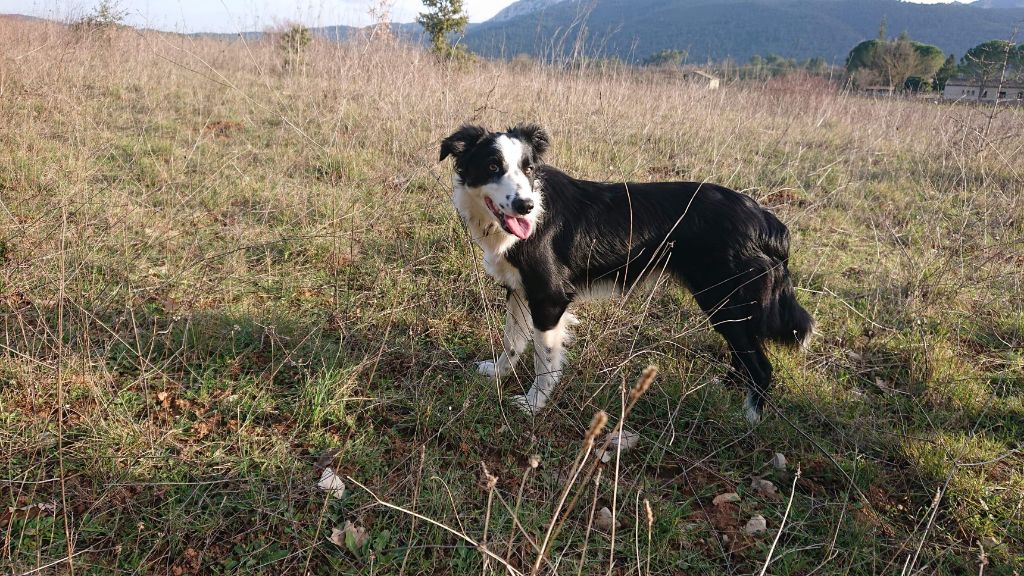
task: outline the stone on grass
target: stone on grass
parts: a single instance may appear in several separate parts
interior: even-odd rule
[[[611,530],[614,522],[613,515],[608,507],[602,507],[597,513],[594,520],[594,525],[598,528],[604,530]]]
[[[337,499],[341,499],[344,495],[346,487],[344,483],[340,477],[336,475],[331,467],[325,468],[317,485],[321,489]]]
[[[747,522],[743,529],[744,534],[751,535],[755,535],[767,531],[766,519],[761,515],[755,515]]]
[[[764,497],[775,499],[779,497],[778,490],[776,486],[771,481],[759,478],[755,478],[752,480],[751,487],[754,492]]]
[[[785,470],[787,465],[787,460],[785,456],[781,453],[776,452],[771,461],[771,465],[774,469],[779,470]]]
[[[713,505],[717,506],[726,503],[731,503],[738,502],[742,499],[737,493],[733,492],[728,492],[726,493],[720,494],[713,499]]]

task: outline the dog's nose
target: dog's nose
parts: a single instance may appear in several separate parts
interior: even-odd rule
[[[534,207],[534,203],[531,199],[517,198],[512,202],[512,206],[515,211],[522,215],[525,215],[531,212]]]

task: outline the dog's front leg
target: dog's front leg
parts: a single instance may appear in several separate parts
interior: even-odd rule
[[[511,373],[528,346],[533,331],[530,314],[526,299],[521,291],[510,290],[507,297],[506,310],[506,320],[503,338],[503,352],[496,361],[483,361],[478,364],[478,372],[489,377],[501,379]]]
[[[576,319],[570,314],[565,313],[566,305],[562,304],[554,307],[546,306],[542,310],[532,309],[532,315],[534,326],[534,345],[535,381],[525,396],[516,396],[512,399],[528,412],[534,415],[543,408],[553,393],[561,378],[564,361],[564,347],[566,343],[568,326]]]

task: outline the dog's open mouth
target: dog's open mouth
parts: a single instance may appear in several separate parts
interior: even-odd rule
[[[512,216],[506,214],[497,207],[490,198],[485,196],[485,202],[488,208],[495,216],[504,230],[508,233],[515,236],[520,239],[525,240],[529,236],[532,226],[531,222],[525,218]]]

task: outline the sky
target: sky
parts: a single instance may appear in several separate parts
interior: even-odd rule
[[[383,3],[391,6],[391,21],[410,22],[424,8],[419,0],[119,0],[118,4],[127,11],[127,23],[136,26],[176,32],[234,32],[259,30],[287,23],[297,22],[312,26],[323,26],[341,24],[362,26],[372,23],[370,8]],[[70,21],[90,12],[100,0],[0,0],[0,13],[24,14],[65,21]],[[514,0],[463,0],[472,23],[487,20]],[[911,0],[920,3],[938,3],[950,0]]]

